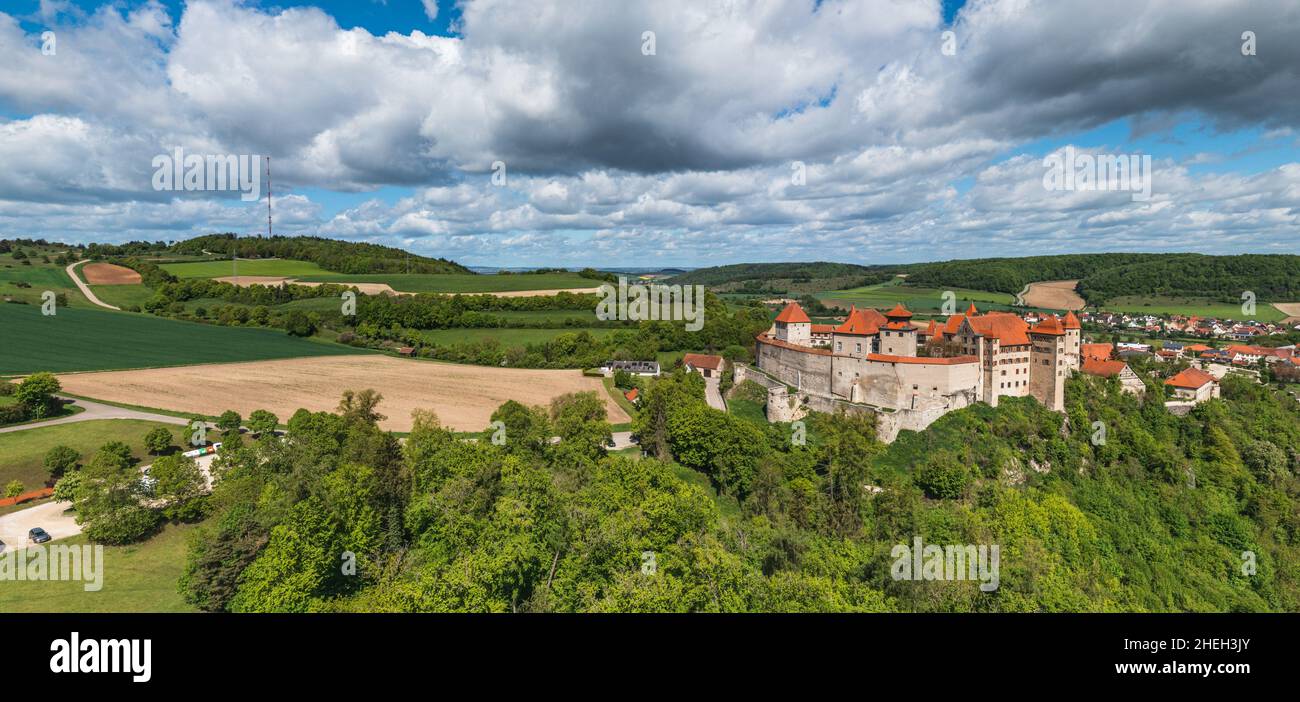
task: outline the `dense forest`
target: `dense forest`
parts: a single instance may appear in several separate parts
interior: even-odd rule
[[[713,287],[731,283],[781,279],[804,280],[854,277],[866,281],[880,278],[876,282],[882,282],[892,276],[890,267],[824,262],[809,262],[805,263],[766,263],[736,264],[697,269],[673,277],[670,282],[674,284],[699,284]]]
[[[468,269],[450,260],[428,258],[411,254],[401,249],[360,242],[351,242],[311,236],[238,237],[232,233],[201,236],[176,243],[170,249],[172,253],[187,255],[215,254],[224,256],[235,255],[242,258],[280,258],[310,261],[329,271],[347,274],[386,273],[473,273]]]
[[[506,403],[491,418],[502,426],[469,443],[421,412],[405,444],[375,427],[382,405],[373,393],[349,394],[335,413],[298,411],[286,437],[239,442],[218,459],[216,491],[203,502],[204,523],[192,540],[181,588],[188,601],[208,611],[450,611],[539,612],[708,611],[1293,611],[1300,609],[1300,481],[1300,408],[1294,400],[1238,377],[1224,380],[1224,395],[1179,418],[1164,410],[1158,385],[1144,402],[1120,391],[1117,382],[1079,376],[1070,382],[1065,416],[1024,398],[950,413],[926,430],[884,446],[873,439],[872,418],[813,414],[806,420],[807,442],[793,441],[791,425],[755,423],[707,407],[700,377],[679,372],[648,385],[635,426],[648,458],[605,454],[610,429],[594,394],[561,396],[547,409]],[[919,536],[928,544],[989,544],[1001,547],[999,587],[986,593],[972,581],[894,579],[891,550]]]

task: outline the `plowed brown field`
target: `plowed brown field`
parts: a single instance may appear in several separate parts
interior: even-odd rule
[[[95,285],[133,285],[142,283],[141,275],[132,269],[108,263],[96,262],[84,265],[79,271],[88,284]]]

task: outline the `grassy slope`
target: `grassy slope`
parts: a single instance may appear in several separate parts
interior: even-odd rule
[[[77,307],[88,307],[93,306],[84,298],[66,273],[63,266],[53,263],[46,264],[41,261],[41,255],[47,255],[53,260],[62,249],[52,247],[43,249],[36,247],[24,246],[22,250],[29,255],[30,267],[14,260],[11,254],[0,254],[0,304],[6,298],[25,301],[31,304],[40,305],[43,291],[49,290],[57,294],[62,293],[66,295],[70,306]],[[30,288],[20,288],[14,285],[16,281],[30,284]]]
[[[0,326],[5,332],[0,343],[0,373],[20,373],[48,370],[58,372],[136,368],[332,355],[357,354],[359,349],[295,338],[276,330],[265,329],[220,327],[96,309],[66,309],[51,317],[42,316],[37,306],[0,304]]]
[[[236,270],[239,276],[275,276],[296,277],[326,274],[317,264],[305,261],[273,259],[271,260],[241,260],[234,263],[228,260],[163,264],[161,268],[180,278],[214,278],[234,275]]]
[[[1239,304],[1219,302],[1188,298],[1144,297],[1131,296],[1116,298],[1106,303],[1102,309],[1115,311],[1142,314],[1172,314],[1222,318],[1238,320],[1246,319]],[[1279,321],[1287,316],[1267,303],[1257,303],[1255,315],[1248,316],[1256,321],[1265,322]]]
[[[186,604],[177,591],[177,583],[185,566],[186,534],[196,528],[191,525],[171,525],[143,543],[127,546],[105,546],[102,564],[103,586],[99,592],[85,592],[83,581],[9,581],[0,586],[0,612],[195,612],[194,608]],[[84,535],[78,535],[55,543],[74,545],[90,543]]]
[[[94,285],[90,286],[93,293],[103,302],[125,309],[134,305],[143,307],[146,302],[153,297],[154,291],[141,283],[135,285]]]
[[[939,313],[945,301],[943,297],[944,290],[914,287],[902,285],[896,280],[888,283],[845,290],[823,292],[816,296],[831,305],[833,300],[843,306],[854,304],[861,307],[888,308],[901,301],[909,310],[916,312]],[[964,311],[971,301],[978,307],[1008,308],[1014,300],[1014,296],[996,292],[960,289],[951,289],[956,297],[955,307],[959,311]]]
[[[156,427],[163,426],[172,432],[175,445],[180,446],[188,437],[183,426],[136,420],[93,420],[0,434],[0,485],[18,478],[30,491],[42,487],[49,476],[43,465],[44,454],[57,445],[69,446],[81,454],[83,465],[103,445],[110,441],[123,441],[132,447],[133,455],[143,461],[148,455],[143,443],[144,434]]]

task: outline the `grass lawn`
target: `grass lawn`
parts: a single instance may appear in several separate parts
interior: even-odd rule
[[[97,309],[65,309],[50,317],[41,316],[39,306],[0,304],[0,327],[4,332],[0,354],[0,373],[25,373],[45,370],[58,372],[139,368],[363,353],[360,349],[292,337],[279,330],[215,326]]]
[[[320,273],[300,277],[305,282],[352,283],[386,283],[395,290],[407,292],[448,293],[476,293],[599,287],[601,281],[581,277],[574,273],[523,274],[497,275],[455,274],[349,274]]]
[[[638,411],[634,405],[626,399],[625,393],[614,385],[614,381],[612,377],[603,377],[602,383],[610,397],[631,417],[636,417]]]
[[[161,264],[163,269],[180,278],[218,278],[237,274],[241,276],[269,276],[300,277],[328,273],[312,262],[284,259],[271,260],[240,260],[236,262],[225,260]]]
[[[727,406],[729,413],[739,418],[761,425],[767,425],[768,423],[765,413],[764,404],[755,401],[737,398],[727,399]]]
[[[487,339],[496,339],[502,346],[511,347],[548,342],[560,334],[587,331],[598,339],[607,336],[617,330],[608,328],[573,328],[551,329],[475,328],[471,329],[458,328],[454,329],[426,330],[418,332],[429,342],[440,345],[477,342]]]
[[[186,536],[196,525],[169,525],[147,541],[129,546],[104,546],[102,566],[102,589],[96,592],[85,592],[84,581],[7,581],[0,585],[0,612],[193,612],[198,611],[184,602],[177,590],[177,583],[184,570],[186,547]],[[83,534],[52,543],[78,545],[91,543]]]
[[[273,311],[279,311],[297,309],[305,312],[314,311],[324,313],[341,311],[341,297],[323,297],[296,300],[278,305],[267,306]],[[209,312],[224,306],[242,307],[252,309],[257,306],[241,303],[231,302],[218,298],[199,298],[182,303],[188,312],[193,312],[201,307]]]
[[[1256,313],[1249,318],[1242,313],[1241,304],[1192,298],[1156,297],[1129,296],[1116,298],[1103,305],[1103,309],[1119,312],[1142,314],[1171,314],[1194,316],[1225,318],[1243,321],[1250,319],[1262,322],[1270,322],[1279,321],[1287,316],[1267,303],[1256,303]]]
[[[820,292],[815,296],[826,304],[847,308],[851,305],[887,309],[900,302],[912,312],[940,313],[945,300],[943,296],[946,290],[905,286],[896,281],[845,290]],[[981,309],[1009,309],[1014,301],[1014,296],[1005,293],[954,288],[950,290],[956,297],[955,306],[956,312],[963,312],[972,301]]]
[[[489,311],[484,313],[513,322],[551,324],[559,326],[572,322],[581,324],[596,321],[595,309],[589,308],[581,310],[544,310],[522,311]]]
[[[34,490],[44,486],[49,476],[43,465],[44,454],[57,445],[69,446],[81,454],[84,465],[100,447],[110,441],[121,441],[131,446],[134,456],[141,461],[147,460],[148,454],[143,444],[145,433],[161,425],[172,432],[174,445],[180,446],[189,437],[184,426],[137,420],[110,419],[69,423],[0,434],[0,486],[14,479],[22,481],[28,490]]]
[[[95,285],[89,286],[94,294],[105,303],[125,309],[132,306],[139,306],[143,308],[144,304],[153,297],[155,291],[142,284],[133,285]]]

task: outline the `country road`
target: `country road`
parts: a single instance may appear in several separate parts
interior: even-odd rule
[[[0,428],[0,433],[8,433],[62,424],[105,419],[134,419],[180,425],[188,425],[188,420],[184,418],[118,407],[83,399],[61,398],[70,400],[86,410],[75,415],[45,421]]]
[[[120,311],[120,308],[106,303],[99,299],[81,279],[77,274],[74,269],[84,263],[90,262],[86,259],[75,262],[67,266],[65,270],[68,275],[77,286],[85,297],[94,304],[108,309]]]

